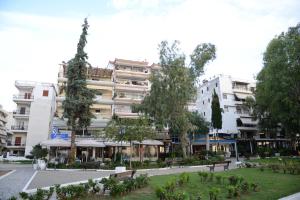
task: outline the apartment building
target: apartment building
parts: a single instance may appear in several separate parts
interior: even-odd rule
[[[16,104],[16,109],[12,113],[12,119],[10,130],[11,128],[12,135],[7,144],[7,147],[11,155],[12,154],[18,155],[20,156],[29,155],[33,147],[34,146],[44,140],[47,139],[52,126],[52,120],[56,107],[56,90],[53,84],[49,83],[43,83],[28,81],[15,81],[15,86],[18,90],[18,94],[13,95],[13,100]]]
[[[2,107],[2,105],[0,105],[0,154],[1,152],[6,145],[7,139],[9,135],[10,137],[10,133],[6,127],[6,125],[8,121],[7,116],[8,118],[8,114]]]
[[[113,71],[113,75],[112,79],[114,84],[113,97],[114,102],[113,113],[119,117],[124,118],[133,118],[139,115],[137,113],[133,113],[131,107],[134,104],[139,104],[150,90],[149,77],[151,73],[151,66],[148,65],[148,62],[140,61],[135,61],[120,59],[115,59],[114,61],[110,61],[109,64]]]
[[[137,113],[132,112],[131,105],[140,103],[150,89],[149,77],[152,70],[156,70],[160,67],[154,64],[149,66],[148,62],[127,60],[123,59],[116,59],[113,61],[109,61],[107,68],[99,68],[87,67],[87,87],[96,91],[95,102],[90,109],[96,118],[91,120],[91,125],[85,129],[76,132],[77,157],[81,158],[85,157],[87,160],[108,158],[115,154],[117,147],[122,147],[126,155],[129,151],[128,148],[129,144],[110,141],[103,136],[103,131],[107,124],[111,119],[114,114],[122,118],[134,118],[139,117]],[[66,124],[67,120],[63,118],[63,110],[62,103],[65,98],[65,90],[67,82],[67,63],[61,63],[58,75],[58,87],[57,108],[53,124],[54,129],[60,134],[56,134],[55,138],[51,136],[47,142],[46,140],[43,144],[49,147],[51,156],[57,155],[57,151],[59,148],[59,154],[66,158],[70,147],[70,137],[71,133]],[[158,141],[146,141],[142,144],[154,146],[162,143]],[[152,154],[158,155],[157,151],[157,147],[150,147]],[[139,150],[135,149],[132,151],[136,152]]]
[[[221,108],[223,109],[222,118],[222,129],[218,130],[218,134],[216,135],[216,130],[210,129],[210,139],[212,143],[212,149],[224,146],[222,150],[227,149],[232,146],[234,139],[237,141],[239,149],[248,152],[253,153],[255,148],[259,146],[269,145],[274,146],[273,142],[279,142],[279,145],[284,145],[289,140],[279,137],[275,139],[265,135],[264,133],[259,132],[258,125],[258,121],[251,116],[251,110],[244,104],[247,97],[254,98],[254,93],[256,85],[255,82],[251,81],[224,75],[219,75],[209,80],[204,80],[198,89],[197,94],[197,107],[199,112],[204,116],[207,121],[211,122],[211,105],[212,95],[215,90],[219,98]],[[227,144],[225,139],[227,139]]]

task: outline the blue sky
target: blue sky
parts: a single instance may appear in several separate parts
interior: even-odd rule
[[[6,110],[12,111],[15,107],[11,96],[17,92],[14,86],[14,80],[27,80],[57,83],[58,63],[69,60],[74,56],[84,17],[88,17],[90,26],[86,51],[89,56],[89,61],[93,66],[106,67],[109,60],[120,58],[158,62],[158,44],[163,40],[180,40],[182,51],[188,55],[193,51],[197,44],[209,41],[217,46],[217,59],[206,67],[205,77],[211,77],[217,74],[225,74],[252,80],[262,67],[262,56],[269,41],[277,35],[300,22],[300,0],[239,0],[110,0],[105,1],[87,0],[46,0],[42,1],[34,0],[0,0],[0,72],[1,76],[0,83],[1,95],[0,102]]]

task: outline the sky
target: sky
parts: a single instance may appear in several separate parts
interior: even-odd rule
[[[263,67],[263,54],[269,42],[277,35],[300,22],[300,0],[159,0],[46,0],[42,1],[36,0],[0,0],[0,87],[1,91],[0,102],[5,110],[12,111],[17,107],[12,100],[12,96],[18,92],[14,85],[15,80],[25,80],[56,83],[59,64],[63,61],[67,61],[74,57],[84,18],[87,17],[90,26],[88,31],[86,51],[89,57],[88,61],[95,67],[107,67],[108,61],[118,58],[137,60],[146,60],[150,63],[159,62],[158,51],[158,44],[163,40],[173,41],[178,39],[183,53],[190,55],[196,46],[201,43],[213,43],[216,47],[217,59],[205,67],[205,74],[202,78],[208,78],[218,74],[223,74],[252,80]]]

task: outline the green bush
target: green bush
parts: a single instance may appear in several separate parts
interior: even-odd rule
[[[228,198],[232,198],[234,195],[235,187],[231,185],[227,187],[228,193]]]
[[[209,175],[207,172],[200,172],[202,171],[198,172],[198,174],[200,177],[202,182],[207,181],[207,179]]]
[[[218,184],[221,184],[222,178],[222,176],[218,174],[217,175],[216,173],[215,178]]]
[[[257,192],[258,190],[258,184],[254,183],[251,183],[250,186],[252,190],[252,191]]]
[[[248,182],[243,182],[240,186],[243,193],[247,193],[249,190],[250,186]]]
[[[212,187],[209,191],[209,199],[212,200],[218,200],[218,197],[221,190],[219,189],[221,188]]]
[[[185,173],[181,173],[179,176],[178,184],[181,186],[184,184],[189,182],[190,178],[189,174],[188,174],[184,172]]]
[[[237,176],[233,175],[231,176],[229,176],[228,179],[230,185],[235,185],[233,186],[237,185],[239,180]]]

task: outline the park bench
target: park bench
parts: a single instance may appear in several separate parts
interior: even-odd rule
[[[210,172],[214,172],[216,166],[217,167],[224,167],[224,171],[229,169],[229,163],[232,161],[225,161],[223,162],[218,162],[211,164],[213,165],[206,166],[209,168]]]
[[[122,172],[110,174],[110,178],[115,178],[117,180],[122,181],[128,179],[132,179],[134,176],[136,172],[136,170],[129,170],[125,172]]]

